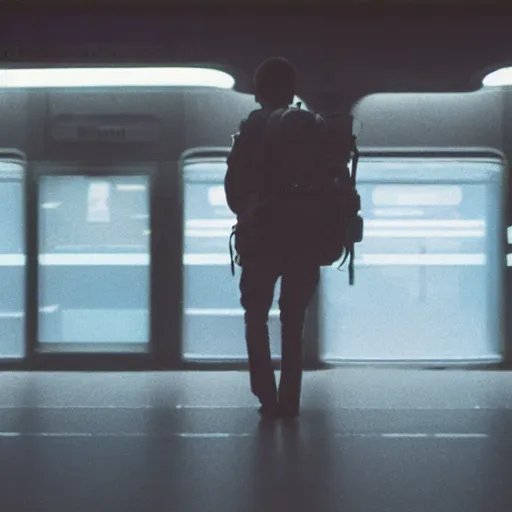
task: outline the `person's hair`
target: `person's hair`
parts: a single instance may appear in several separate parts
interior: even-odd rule
[[[293,66],[284,57],[272,57],[263,61],[256,70],[254,77],[254,86],[255,98],[257,102],[268,104],[275,107],[292,104],[296,89],[296,72]]]

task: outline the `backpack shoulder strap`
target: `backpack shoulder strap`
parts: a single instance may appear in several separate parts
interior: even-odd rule
[[[348,270],[349,274],[349,285],[353,287],[355,280],[355,268],[354,264],[355,254],[355,244],[354,240],[350,240],[350,242],[345,249],[345,255],[342,261],[338,267],[340,269],[348,258],[349,260]],[[353,134],[352,139],[352,157],[350,177],[352,185],[355,190],[357,179],[357,170],[359,157],[359,153],[356,142],[357,138]]]
[[[353,155],[352,160],[351,178],[353,186],[356,187],[357,177],[357,170],[359,158],[359,151],[357,145],[357,138],[354,134],[352,137],[352,151]]]

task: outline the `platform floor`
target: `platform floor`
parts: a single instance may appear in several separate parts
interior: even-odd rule
[[[5,512],[135,512],[250,512],[254,511],[357,512],[511,512],[512,504],[512,372],[446,370],[441,371],[347,368],[305,373],[302,416],[296,421],[261,421],[248,388],[247,372],[129,373],[0,373],[0,511]]]

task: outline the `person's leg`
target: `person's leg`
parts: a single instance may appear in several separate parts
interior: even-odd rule
[[[281,377],[279,387],[278,399],[281,410],[284,415],[294,416],[299,414],[301,393],[303,357],[303,331],[306,312],[309,303],[316,289],[320,275],[319,265],[297,261],[291,261],[284,270],[282,277],[280,302],[282,339]]]
[[[245,331],[248,354],[251,389],[252,393],[258,398],[262,405],[262,412],[272,411],[277,406],[277,393],[276,382],[271,357],[268,324],[268,315],[273,301],[275,285],[280,273],[268,266],[253,264],[243,267],[240,284],[241,298],[241,303],[245,311]]]

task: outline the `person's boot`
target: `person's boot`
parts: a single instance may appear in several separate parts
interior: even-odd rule
[[[277,401],[275,403],[271,405],[267,404],[261,406],[258,410],[258,412],[262,418],[267,418],[272,419],[276,418],[281,417],[281,410],[279,409],[279,405]]]

